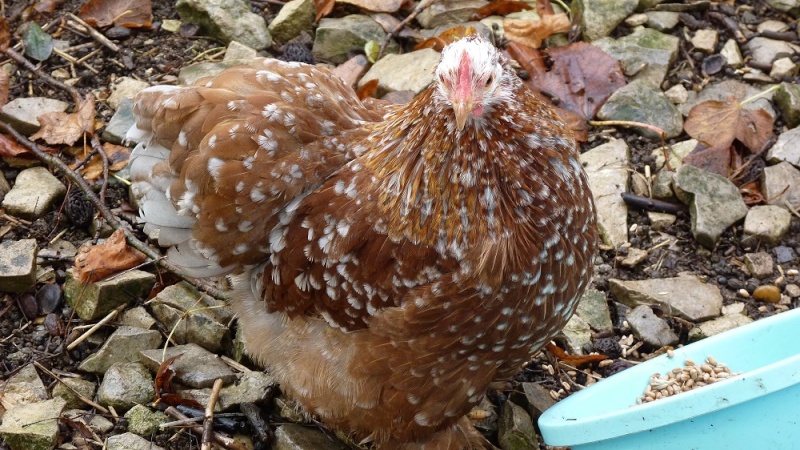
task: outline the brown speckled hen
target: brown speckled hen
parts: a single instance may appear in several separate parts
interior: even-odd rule
[[[490,383],[510,378],[567,322],[589,281],[596,246],[595,211],[573,138],[557,115],[525,88],[496,48],[483,39],[471,36],[444,48],[433,85],[405,106],[359,101],[354,92],[323,68],[268,59],[232,69],[188,87],[153,87],[136,96],[136,125],[128,135],[141,143],[134,152],[131,171],[143,218],[164,245],[175,245],[168,256],[197,277],[233,273],[236,291],[232,301],[250,356],[271,371],[286,392],[327,425],[384,449],[456,449],[481,447],[485,443],[463,416],[481,399]]]

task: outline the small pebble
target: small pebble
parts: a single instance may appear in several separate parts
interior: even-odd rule
[[[799,274],[797,273],[800,273],[797,269],[790,269],[786,271],[786,275],[789,276],[795,276]]]
[[[747,290],[742,288],[743,289],[739,289],[737,293],[740,297],[745,298],[749,298],[750,296],[750,295]]]
[[[768,302],[772,303],[776,303],[780,302],[781,298],[780,291],[778,287],[773,285],[762,285],[757,287],[753,293],[753,298],[756,300]]]

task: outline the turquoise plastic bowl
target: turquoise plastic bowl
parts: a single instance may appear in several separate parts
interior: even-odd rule
[[[675,350],[673,359],[663,355],[628,369],[572,395],[544,412],[538,422],[544,441],[551,446],[571,446],[573,450],[742,449],[800,449],[800,308],[734,329]],[[727,364],[731,370],[742,374],[701,388],[637,406],[636,399],[642,395],[653,372],[664,374],[674,368],[683,366],[686,358],[702,363],[707,356],[713,356],[718,362]]]

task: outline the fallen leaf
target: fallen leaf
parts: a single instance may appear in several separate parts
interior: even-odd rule
[[[39,0],[25,9],[22,13],[21,18],[23,22],[25,22],[51,15],[55,10],[59,6],[66,1],[64,0]]]
[[[315,0],[316,18],[317,23],[321,18],[327,17],[331,13],[333,9],[335,4],[335,0]]]
[[[448,45],[463,38],[477,33],[476,29],[471,26],[456,26],[446,30],[437,36],[426,39],[417,44],[413,50],[417,50],[426,48],[430,48],[440,52]]]
[[[190,399],[186,399],[182,397],[173,390],[172,381],[176,375],[175,370],[171,367],[172,363],[184,354],[180,354],[168,359],[160,364],[155,380],[155,400],[168,406],[184,406],[199,409],[203,408],[197,401]]]
[[[37,24],[33,22],[29,22],[25,28],[22,37],[25,47],[25,55],[38,61],[45,61],[52,54],[53,48],[52,37],[47,33]]]
[[[740,187],[740,192],[746,205],[750,206],[765,203],[766,200],[761,192],[758,182],[753,181],[744,185]]]
[[[10,42],[10,30],[8,22],[4,17],[0,17],[0,51],[4,52],[9,48]]]
[[[473,21],[482,19],[493,15],[504,16],[512,13],[534,9],[528,4],[521,1],[509,1],[504,0],[500,1],[496,1],[488,4],[478,9],[469,19]]]
[[[546,349],[559,360],[577,368],[582,368],[609,358],[608,356],[600,354],[596,355],[569,355],[564,350],[552,343],[551,343],[546,346]]]
[[[705,101],[692,108],[684,124],[684,128],[687,134],[713,148],[729,148],[734,140],[738,140],[752,151],[760,151],[773,133],[773,119],[764,109],[750,110],[742,108],[741,103],[732,98],[727,101]]]
[[[352,5],[365,10],[376,12],[394,13],[398,11],[405,0],[338,0],[335,2],[339,3]]]
[[[594,45],[581,42],[542,51],[513,42],[507,46],[509,55],[520,63],[523,68],[529,72],[531,78],[525,82],[533,90],[540,93],[552,104],[575,114],[584,120],[590,120],[613,92],[625,85],[625,78],[618,61]]]
[[[552,35],[568,31],[571,25],[568,14],[558,14],[543,16],[539,20],[533,19],[513,19],[507,18],[503,19],[503,27],[505,31],[505,36],[512,41],[535,48],[540,48],[543,41]]]
[[[377,91],[379,83],[379,79],[374,79],[367,82],[359,88],[358,87],[357,94],[359,99],[363,100],[366,98],[373,97]]]
[[[87,94],[83,101],[78,105],[78,109],[75,113],[57,112],[48,113],[38,116],[41,127],[38,132],[31,136],[31,140],[44,139],[48,144],[53,145],[61,144],[72,145],[77,141],[86,135],[92,135],[94,130],[95,107],[94,98],[91,94]]]
[[[152,5],[151,0],[89,0],[80,7],[79,16],[83,19],[90,25],[96,28],[114,25],[129,28],[149,28],[152,24]]]
[[[75,258],[75,272],[81,282],[91,281],[95,282],[103,279],[111,275],[137,266],[148,259],[143,253],[127,245],[123,230],[117,230],[102,244],[82,246]]]
[[[732,154],[735,152],[732,146],[724,147],[708,147],[704,142],[699,142],[689,155],[683,158],[683,163],[692,165],[708,172],[717,174],[727,178],[730,172],[732,158]]]
[[[109,172],[116,172],[126,167],[130,156],[130,150],[128,147],[109,143],[103,143],[103,150],[109,162]],[[80,172],[85,180],[94,180],[103,175],[103,161],[100,155],[94,155],[82,168]],[[74,169],[75,165],[69,166]]]

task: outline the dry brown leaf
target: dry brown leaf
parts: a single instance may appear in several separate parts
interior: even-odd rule
[[[470,17],[470,20],[479,20],[494,15],[504,16],[512,13],[534,9],[528,4],[521,1],[514,1],[502,0],[500,1],[495,1],[480,8]]]
[[[576,368],[582,368],[609,358],[608,356],[600,354],[592,355],[569,355],[562,349],[553,343],[549,343],[546,348],[549,352],[558,359]]]
[[[143,253],[127,245],[123,230],[116,230],[103,244],[82,246],[75,258],[75,272],[82,283],[89,281],[96,282],[116,273],[135,267],[144,262],[147,258]]]
[[[52,14],[58,6],[65,2],[65,0],[39,0],[27,7],[22,13],[21,17],[23,22],[32,21]]]
[[[8,22],[4,17],[0,17],[0,51],[6,51],[10,44],[10,30]]]
[[[471,26],[456,26],[446,30],[437,36],[426,39],[417,44],[413,50],[417,50],[426,48],[430,48],[440,52],[448,45],[463,38],[477,33],[476,29]]]
[[[129,28],[149,28],[152,24],[152,7],[151,0],[88,0],[81,8],[79,14],[88,24],[94,27],[105,27],[113,25]]]
[[[94,98],[91,94],[87,94],[83,101],[78,106],[78,110],[74,113],[58,112],[48,113],[38,116],[41,127],[38,132],[31,136],[31,140],[44,139],[48,144],[53,145],[61,144],[72,145],[77,141],[86,135],[92,135],[94,130],[95,107]]]
[[[0,107],[4,106],[8,102],[9,96],[10,82],[10,78],[8,74],[5,70],[0,69]]]
[[[717,174],[727,178],[731,172],[732,156],[735,152],[732,146],[724,147],[710,147],[700,141],[693,151],[683,159],[683,163],[692,165],[708,172]]]
[[[405,0],[338,0],[335,2],[339,3],[352,5],[368,11],[377,12],[394,13],[398,11]]]
[[[752,151],[759,151],[767,142],[773,133],[773,119],[764,109],[752,110],[744,109],[739,102],[732,98],[727,101],[705,101],[693,107],[690,111],[684,126],[685,131],[692,137],[713,148],[725,149],[730,147],[735,139],[739,141]]]
[[[316,18],[317,23],[320,19],[329,15],[333,10],[335,4],[335,0],[315,0]]]
[[[505,36],[512,41],[535,48],[540,48],[544,39],[546,39],[554,34],[565,32],[569,30],[571,23],[568,14],[558,14],[543,16],[539,20],[533,19],[513,19],[507,18],[503,19],[503,27],[505,31]]]
[[[365,83],[360,87],[358,88],[357,93],[359,99],[363,100],[367,98],[373,97],[377,91],[379,83],[379,79],[374,79]]]
[[[130,155],[130,149],[124,146],[107,143],[103,143],[103,150],[107,157],[109,162],[109,172],[116,172],[121,170],[127,166]],[[94,180],[102,176],[103,170],[103,161],[100,155],[94,155],[89,161],[80,171],[84,179],[89,180]],[[75,169],[75,164],[69,167]]]

